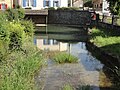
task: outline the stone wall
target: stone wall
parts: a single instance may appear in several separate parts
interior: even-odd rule
[[[49,10],[48,13],[48,23],[51,24],[60,24],[75,25],[85,25],[89,23],[90,23],[90,13],[87,11],[82,11],[78,10],[80,11],[76,10]]]

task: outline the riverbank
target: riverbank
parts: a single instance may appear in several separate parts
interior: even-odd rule
[[[90,42],[89,42],[87,46],[88,46],[88,48],[92,50],[94,55],[101,60],[103,60],[100,62],[103,62],[107,67],[111,69],[111,73],[110,74],[114,73],[115,75],[111,78],[114,78],[118,80],[114,80],[112,81],[116,81],[118,82],[114,82],[116,86],[117,83],[118,90],[119,90],[119,85],[120,79],[119,81],[120,73],[120,36],[117,36],[116,32],[112,31],[114,30],[97,29],[93,28],[95,29],[92,29]]]
[[[23,20],[24,16],[24,10],[20,8],[21,9],[8,9],[8,10],[1,13],[0,14],[0,90],[35,90],[36,87],[34,85],[34,76],[37,71],[45,64],[43,51],[39,50],[33,43],[33,39],[34,29],[33,23],[29,21]]]

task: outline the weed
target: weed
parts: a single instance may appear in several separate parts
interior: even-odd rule
[[[70,54],[68,54],[64,52],[59,52],[61,53],[57,53],[53,59],[56,63],[74,63],[78,62],[78,58]]]

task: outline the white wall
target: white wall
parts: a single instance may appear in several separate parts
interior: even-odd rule
[[[50,0],[51,5],[49,6],[52,7],[53,7],[53,0]]]
[[[66,51],[67,49],[67,43],[63,43],[61,42],[56,45],[54,45],[53,46],[52,41],[51,39],[50,45],[44,45],[43,43],[43,39],[37,39],[36,42],[37,47],[42,50],[47,50],[54,51],[58,50],[56,51]]]
[[[68,7],[68,0],[60,0],[61,4],[60,8],[61,7]]]
[[[35,10],[43,9],[43,0],[37,0],[36,5],[36,7],[32,7],[33,11],[34,10],[37,9]]]

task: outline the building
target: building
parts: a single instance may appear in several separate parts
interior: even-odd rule
[[[34,42],[38,48],[42,50],[53,51],[67,51],[68,47],[68,44],[67,43],[57,42],[56,40],[50,39],[35,39]]]
[[[16,8],[17,6],[21,6],[22,8],[29,9],[37,10],[46,8],[51,7],[68,7],[68,0],[0,0],[0,9],[5,10],[3,9],[12,8]]]
[[[68,6],[71,7],[83,7],[83,0],[68,0]]]
[[[102,6],[102,1],[104,0],[92,0],[93,6],[93,8],[97,9],[95,8],[99,9],[100,8],[101,10]]]
[[[11,0],[0,0],[0,8],[1,10],[5,10],[5,9],[13,7],[13,1]]]
[[[83,0],[73,0],[73,7],[83,7]]]
[[[93,6],[93,8],[97,11],[101,11],[103,13],[109,13],[109,2],[108,4],[107,0],[92,0]]]
[[[68,5],[68,0],[19,0],[19,5],[23,8],[30,8],[34,10],[37,9],[42,9],[50,7],[67,7]]]

